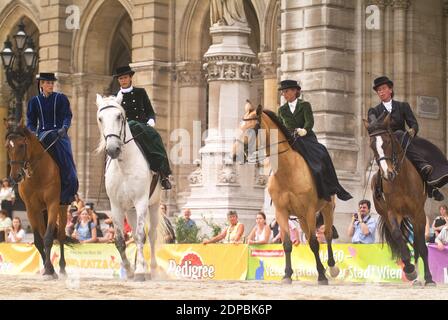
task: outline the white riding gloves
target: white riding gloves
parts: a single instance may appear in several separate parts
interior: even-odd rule
[[[154,127],[155,126],[155,122],[154,119],[149,119],[147,123],[149,126]]]
[[[297,128],[296,131],[298,135],[302,137],[306,135],[307,134],[307,130],[302,128]]]

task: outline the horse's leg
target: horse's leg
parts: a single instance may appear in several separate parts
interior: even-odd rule
[[[159,224],[160,217],[159,214],[159,204],[157,203],[152,205],[151,205],[149,209],[149,233],[150,253],[151,257],[150,264],[151,274],[151,278],[154,279],[156,274],[157,266],[158,264],[156,258],[156,249],[155,247],[157,235],[157,228]]]
[[[316,212],[311,207],[306,214],[306,220],[308,225],[309,235],[309,244],[312,251],[315,257],[318,274],[318,284],[323,285],[327,285],[328,281],[325,275],[325,269],[320,259],[319,252],[319,243],[316,236]],[[325,215],[324,220],[325,222]]]
[[[406,277],[409,281],[414,281],[417,277],[417,273],[414,266],[411,262],[411,257],[409,249],[406,243],[403,238],[402,232],[400,228],[400,224],[394,214],[390,211],[388,211],[388,216],[389,224],[391,227],[391,235],[393,239],[399,248],[401,259],[405,265],[403,269]]]
[[[126,275],[127,279],[133,278],[134,274],[132,270],[128,259],[126,255],[126,244],[124,238],[124,215],[119,207],[115,206],[111,201],[111,206],[112,218],[115,229],[115,245],[120,255],[122,262],[122,266],[126,271]]]
[[[49,280],[57,278],[54,268],[51,261],[51,250],[53,245],[54,237],[55,230],[60,208],[59,203],[52,203],[48,208],[48,219],[47,226],[44,238],[44,246],[45,256],[44,269],[45,267],[44,276],[45,280]]]
[[[328,264],[331,277],[333,278],[337,277],[340,271],[338,267],[335,264],[334,256],[332,248],[333,232],[334,206],[334,197],[330,203],[329,201],[321,211],[323,215],[324,219],[325,231],[325,236],[327,244],[328,256]]]
[[[34,237],[34,244],[36,248],[40,254],[43,262],[45,262],[45,255],[43,241],[43,236],[45,233],[45,221],[43,213],[40,209],[31,209],[36,206],[31,205],[33,204],[26,203],[27,212],[28,219],[32,228]]]
[[[289,225],[288,221],[289,217],[288,213],[285,211],[280,211],[277,207],[276,214],[276,220],[280,227],[281,237],[285,254],[285,274],[282,280],[282,283],[289,284],[293,283],[291,277],[293,272],[291,264],[292,243],[290,239],[289,232]]]
[[[64,205],[60,207],[59,215],[58,232],[58,238],[60,246],[60,252],[59,267],[60,267],[59,271],[60,275],[66,275],[66,269],[65,271],[66,264],[64,250],[65,239],[66,239],[65,227],[67,223],[67,207],[69,206]]]
[[[424,227],[426,223],[426,218],[424,218],[419,221],[415,223],[414,232],[414,248],[416,260],[415,261],[416,266],[418,265],[417,258],[420,255],[423,260],[424,266],[424,271],[425,285],[435,285],[435,282],[433,281],[431,273],[429,268],[428,257],[428,251],[425,240],[425,232]],[[420,216],[425,217],[424,211]]]
[[[135,205],[137,220],[136,228],[133,231],[135,236],[135,240],[137,245],[137,257],[134,278],[135,281],[144,281],[147,267],[144,257],[145,230],[146,217],[148,213],[148,201],[149,200],[145,199],[140,201]]]

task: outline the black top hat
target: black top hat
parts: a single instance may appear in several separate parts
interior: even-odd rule
[[[114,73],[113,77],[120,77],[120,76],[128,74],[132,76],[133,75],[136,73],[128,66],[117,67],[115,74]]]
[[[379,77],[374,80],[374,84],[373,89],[376,91],[378,87],[382,85],[387,84],[393,87],[393,83],[389,78],[385,76],[380,76],[382,77]]]
[[[36,78],[39,82],[41,80],[50,81],[57,81],[57,78],[56,78],[54,73],[39,73],[36,77]]]
[[[290,88],[296,88],[300,90],[302,89],[296,80],[283,80],[282,82],[281,80],[280,87],[278,89],[279,91],[282,90]]]

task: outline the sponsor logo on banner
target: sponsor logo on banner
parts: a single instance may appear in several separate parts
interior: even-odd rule
[[[215,265],[208,265],[204,264],[202,258],[198,253],[194,252],[188,252],[183,255],[179,264],[178,265],[174,259],[169,259],[168,272],[169,274],[173,274],[176,278],[189,279],[213,279],[215,276]]]
[[[283,257],[284,255],[284,250],[271,250],[255,249],[251,249],[251,256],[254,257]]]

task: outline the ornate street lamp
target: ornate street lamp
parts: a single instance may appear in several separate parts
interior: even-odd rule
[[[24,22],[21,20],[18,26],[18,31],[14,36],[16,50],[14,51],[12,44],[8,36],[5,42],[3,50],[0,53],[3,66],[5,70],[7,82],[14,92],[16,102],[13,117],[15,124],[19,123],[22,117],[23,99],[26,92],[33,81],[33,75],[37,65],[38,57],[32,38],[26,34]]]

